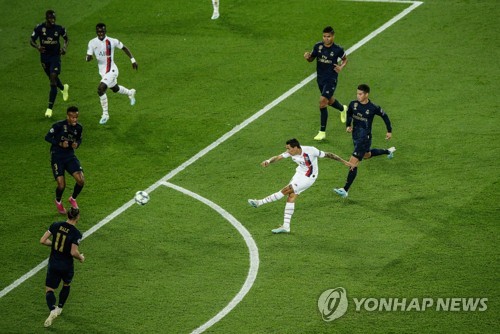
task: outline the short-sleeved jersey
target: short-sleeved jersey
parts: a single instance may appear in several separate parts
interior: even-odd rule
[[[369,100],[367,104],[362,104],[357,101],[350,102],[347,113],[347,117],[346,126],[349,127],[353,123],[353,128],[352,135],[354,140],[371,137],[372,125],[375,115],[382,117],[385,123],[388,132],[392,132],[391,122],[388,116],[381,107],[373,103]]]
[[[52,144],[50,150],[52,155],[53,154],[64,156],[74,156],[74,150],[71,144],[75,142],[80,146],[82,139],[82,133],[83,129],[82,125],[78,123],[74,126],[70,125],[67,120],[62,120],[52,125],[51,129],[48,132],[45,137],[46,141]],[[69,147],[63,149],[59,144],[64,141],[69,141]]]
[[[95,55],[98,65],[99,74],[102,76],[104,75],[113,69],[118,73],[118,69],[114,61],[114,49],[116,48],[123,49],[124,45],[117,39],[106,36],[102,41],[97,37],[89,41],[87,51],[87,55]]]
[[[328,81],[337,80],[338,74],[334,69],[334,65],[338,63],[340,59],[346,55],[344,49],[340,46],[334,43],[330,47],[326,47],[323,42],[319,42],[314,45],[311,55],[316,58],[317,66],[316,65],[317,73],[317,82],[323,82]]]
[[[296,173],[299,173],[309,177],[313,175],[317,177],[319,172],[318,165],[318,157],[324,158],[325,153],[312,146],[302,146],[302,153],[298,155],[293,155],[293,156],[286,152],[285,152],[280,155],[284,158],[291,157],[294,162],[298,164],[298,166],[296,169]]]
[[[31,38],[35,42],[38,38],[40,45],[45,48],[45,52],[41,54],[42,58],[45,56],[49,57],[52,56],[60,56],[60,37],[67,37],[67,33],[65,28],[59,25],[52,25],[51,27],[47,27],[46,23],[41,23],[35,27],[32,33]]]
[[[73,266],[73,258],[71,254],[71,250],[72,244],[79,245],[82,238],[81,232],[74,226],[64,221],[65,222],[55,222],[50,226],[48,230],[52,235],[52,243],[49,261],[51,265],[64,266]]]

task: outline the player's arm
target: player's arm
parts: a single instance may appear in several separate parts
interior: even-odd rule
[[[84,262],[85,258],[82,252],[81,254],[79,251],[78,245],[74,243],[72,243],[71,250],[71,254],[73,257],[81,262]]]
[[[337,73],[341,72],[346,65],[347,65],[348,61],[346,54],[345,52],[343,56],[342,56],[340,64],[334,64],[334,69]]]
[[[351,167],[351,164],[347,161],[343,159],[337,155],[333,153],[329,152],[325,152],[325,157],[327,157],[327,158],[341,162],[348,167]]]
[[[30,45],[35,48],[41,53],[44,53],[45,51],[44,47],[42,45],[38,45],[36,41],[39,37],[38,30],[37,32],[38,25],[34,30],[31,36],[30,41]]]
[[[52,241],[49,239],[51,235],[52,235],[50,231],[47,230],[41,238],[40,240],[40,244],[45,245],[50,247],[52,245]]]
[[[346,124],[346,132],[351,133],[353,129],[352,125],[353,121],[353,111],[351,108],[351,104],[349,104],[349,107],[347,111]]]
[[[274,156],[269,159],[265,160],[266,161],[261,162],[261,166],[265,167],[269,166],[269,164],[276,162],[283,159],[283,156],[281,155],[277,155],[279,156]]]
[[[78,149],[76,148],[80,147],[82,140],[82,134],[83,128],[80,128],[79,132],[78,132],[76,140],[72,143],[72,148],[74,149]]]
[[[66,30],[63,28],[64,29],[64,33],[62,37],[63,37],[64,43],[62,48],[60,52],[62,56],[66,54],[67,47],[69,43],[69,38],[68,38]]]
[[[380,108],[379,111],[378,115],[381,116],[384,121],[387,130],[386,137],[387,140],[392,138],[392,127],[390,119],[388,115],[384,112],[382,108]]]
[[[130,59],[132,64],[133,69],[137,70],[138,69],[138,65],[135,59],[131,53],[131,51],[125,46],[123,46],[122,50],[125,52]]]

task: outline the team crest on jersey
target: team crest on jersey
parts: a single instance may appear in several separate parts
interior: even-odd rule
[[[323,47],[323,45],[320,45],[319,48],[320,53]]]
[[[370,110],[368,110],[364,113],[368,115],[369,113],[370,115]]]
[[[45,34],[46,33],[46,29],[44,26],[42,29],[42,33]]]
[[[354,105],[354,109],[356,110],[358,106],[358,102],[355,102]]]
[[[330,57],[333,57],[334,56],[334,52],[330,52]]]
[[[58,37],[58,33],[57,30],[54,34],[55,37]]]

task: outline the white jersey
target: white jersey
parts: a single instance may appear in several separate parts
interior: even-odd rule
[[[97,37],[89,41],[88,45],[87,54],[90,55],[94,54],[96,59],[98,63],[99,74],[103,76],[107,73],[113,70],[118,74],[118,69],[114,61],[114,49],[116,48],[123,49],[123,44],[117,39],[106,36],[102,41]]]
[[[298,164],[298,166],[296,169],[296,174],[300,174],[309,177],[313,176],[315,179],[318,175],[319,170],[318,167],[318,157],[325,158],[325,153],[312,146],[302,146],[302,154],[292,156],[286,152],[281,154],[282,157],[285,158],[291,157],[294,162]]]

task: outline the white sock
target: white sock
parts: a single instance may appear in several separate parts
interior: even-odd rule
[[[258,204],[260,205],[265,204],[272,202],[277,201],[284,197],[284,196],[280,191],[268,196],[261,200],[258,200]]]
[[[287,202],[285,206],[284,215],[284,219],[283,228],[290,230],[290,224],[291,218],[294,212],[295,203],[291,203]]]
[[[99,97],[103,112],[103,115],[108,116],[108,102],[107,95],[105,94]]]
[[[219,0],[212,0],[213,7],[215,12],[218,12],[219,8]]]
[[[130,96],[131,93],[130,90],[120,85],[119,84],[119,89],[118,93],[121,94]]]

